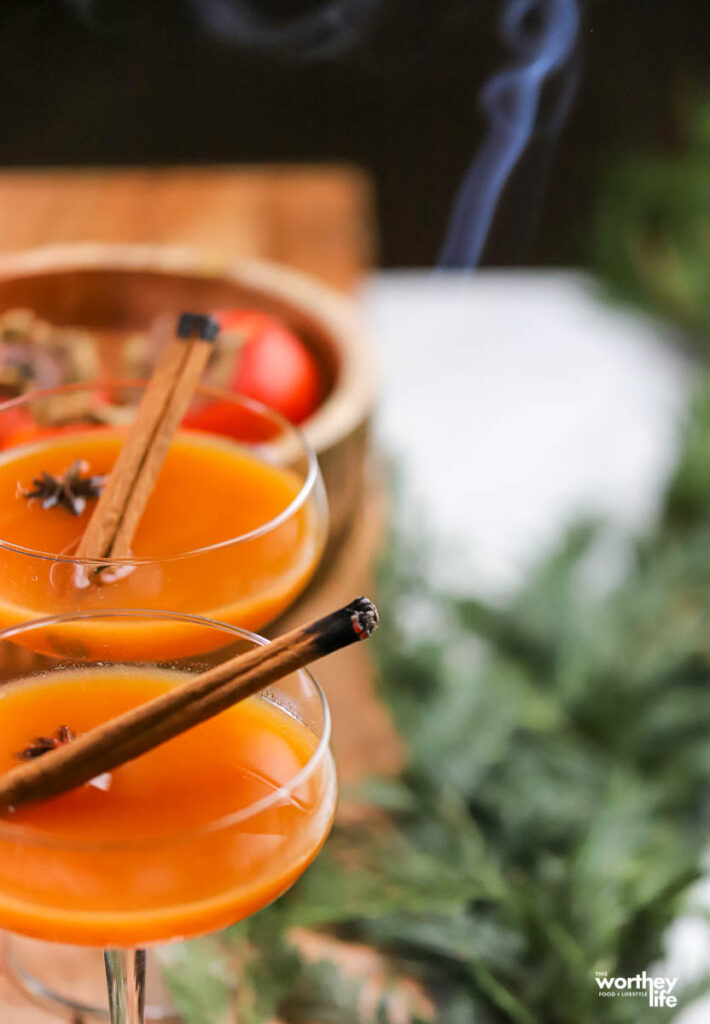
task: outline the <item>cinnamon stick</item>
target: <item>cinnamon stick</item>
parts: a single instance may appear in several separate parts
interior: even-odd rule
[[[112,471],[108,478],[76,552],[76,557],[83,559],[123,559],[130,555],[132,541],[144,510],[164,461],[169,447],[201,376],[218,332],[218,324],[212,317],[184,312],[179,318],[175,334],[162,351]]]
[[[288,632],[270,644],[250,650],[194,677],[164,694],[107,722],[48,752],[11,770],[0,778],[0,809],[10,811],[23,804],[56,797],[130,761],[259,691],[286,675],[324,656],[359,640],[368,638],[377,626],[378,614],[374,603],[363,596],[348,605],[316,621]]]

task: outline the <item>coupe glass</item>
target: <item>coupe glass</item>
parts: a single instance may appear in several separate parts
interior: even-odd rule
[[[198,388],[183,420],[179,437],[190,450],[189,475],[177,461],[161,480],[163,497],[148,505],[136,537],[136,557],[108,561],[79,559],[72,554],[91,512],[91,502],[80,519],[63,509],[42,509],[37,499],[28,502],[17,522],[17,493],[32,486],[31,479],[20,479],[21,459],[31,458],[38,474],[48,451],[62,472],[86,449],[100,459],[102,444],[119,444],[145,384],[114,382],[41,391],[0,405],[0,627],[48,615],[108,608],[164,608],[213,618],[249,629],[260,629],[289,606],[305,586],[318,564],[327,535],[327,503],[316,456],[301,432],[273,410],[245,398],[207,388]],[[213,481],[234,472],[232,503],[214,497],[200,475],[211,458]],[[170,516],[181,519],[192,541],[186,550],[172,550],[160,528]],[[154,639],[137,624],[126,624],[125,643],[138,655],[145,644],[155,656]],[[65,637],[77,646],[94,642],[103,627],[78,620],[74,638]],[[179,624],[163,635],[171,652],[181,643]],[[16,517],[13,529],[26,540],[8,537],[10,514]],[[93,586],[75,585],[89,578],[101,580]],[[234,527],[238,522],[250,522],[246,531]],[[46,637],[35,637],[42,648]]]
[[[250,700],[264,702],[308,731],[310,756],[272,792],[248,805],[234,792],[234,809],[214,820],[153,836],[150,821],[134,835],[117,821],[115,837],[97,840],[84,820],[80,828],[49,836],[39,828],[0,819],[0,928],[52,941],[104,947],[111,1024],[143,1024],[145,946],[190,938],[220,928],[252,914],[286,890],[316,856],[330,829],[335,809],[337,781],[329,745],[330,719],[323,691],[307,670],[295,673]],[[82,612],[32,622],[0,630],[0,657],[7,666],[16,644],[36,650],[34,637],[50,629],[57,635],[75,636],[78,623],[101,624],[101,643],[80,657],[35,656],[32,670],[20,667],[0,687],[0,723],[3,696],[13,684],[52,685],[56,672],[91,668],[173,672],[179,677],[203,671],[215,662],[268,641],[234,626],[180,613],[132,609]],[[160,634],[179,626],[194,649],[208,654],[127,658],[121,652],[120,638],[131,623],[150,628],[160,644]],[[121,879],[113,889],[102,881]]]

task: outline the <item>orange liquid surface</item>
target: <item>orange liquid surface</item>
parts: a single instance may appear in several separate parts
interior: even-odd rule
[[[184,553],[227,541],[263,526],[283,513],[297,496],[302,481],[293,472],[268,465],[236,443],[194,432],[181,432],[174,441],[138,528],[133,545],[133,555],[155,561],[137,565],[129,575],[80,590],[72,584],[73,566],[0,548],[0,627],[49,614],[101,608],[158,608],[201,614],[253,630],[272,620],[294,600],[312,573],[323,543],[323,525],[311,500],[262,536],[182,557]],[[109,429],[83,432],[54,438],[5,453],[0,461],[0,541],[51,554],[72,554],[96,503],[91,500],[78,518],[62,508],[42,509],[40,502],[23,497],[43,470],[59,476],[78,458],[87,461],[90,475],[109,473],[124,437],[120,431]]]
[[[301,784],[254,815],[253,806],[290,782],[308,762],[318,745],[315,735],[292,716],[261,696],[240,704],[113,772],[106,792],[90,784],[44,804],[22,808],[0,819],[0,928],[46,940],[105,946],[140,945],[208,933],[253,913],[283,892],[315,857],[333,820],[336,785],[332,761],[327,751]],[[0,689],[0,773],[17,764],[16,756],[35,735],[50,733],[67,723],[77,734],[165,691],[183,676],[154,669],[88,669],[59,671]]]

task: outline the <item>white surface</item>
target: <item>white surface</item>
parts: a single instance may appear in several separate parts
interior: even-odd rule
[[[666,947],[667,953],[662,973],[671,977],[676,976],[688,984],[702,981],[707,975],[710,958],[710,924],[708,920],[710,913],[710,854],[705,858],[705,867],[709,874],[694,888],[690,911],[672,924],[666,937]],[[705,996],[678,1015],[673,1024],[707,1024],[710,1020],[710,996]]]
[[[684,409],[692,372],[688,360],[667,344],[662,331],[651,322],[600,301],[586,278],[570,272],[484,271],[476,274],[380,273],[363,290],[365,313],[383,357],[384,375],[378,431],[386,446],[404,461],[416,505],[457,555],[443,569],[458,585],[506,589],[516,582],[528,562],[559,535],[560,527],[580,512],[608,514],[623,526],[637,527],[652,515],[676,449],[677,424]]]
[[[630,529],[641,528],[652,518],[677,449],[678,430],[692,383],[692,364],[670,345],[662,329],[644,318],[608,305],[597,296],[589,280],[574,273],[501,271],[450,275],[439,273],[378,273],[363,291],[364,310],[382,355],[384,374],[378,431],[381,442],[404,463],[406,488],[451,555],[441,566],[442,575],[454,585],[500,591],[515,585],[529,562],[558,537],[561,527],[581,512],[595,511]],[[657,971],[689,981],[701,974],[710,960],[710,929],[703,917],[687,914],[669,931],[667,961]],[[706,1024],[710,1019],[710,1000],[704,999],[678,1016],[676,1024]],[[710,878],[697,887],[696,902],[710,907]]]

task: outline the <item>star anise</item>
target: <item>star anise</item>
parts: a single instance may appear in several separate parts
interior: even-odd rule
[[[30,744],[16,756],[22,760],[31,760],[43,755],[51,750],[70,742],[75,739],[75,735],[71,729],[67,726],[63,725],[57,731],[53,737],[47,736],[39,736],[32,740]]]
[[[39,499],[44,509],[62,506],[74,515],[79,516],[85,509],[87,499],[99,497],[106,478],[101,475],[82,477],[81,473],[88,469],[88,464],[82,460],[76,460],[62,477],[56,477],[44,471],[41,476],[33,479],[33,490],[24,492],[26,499]]]

